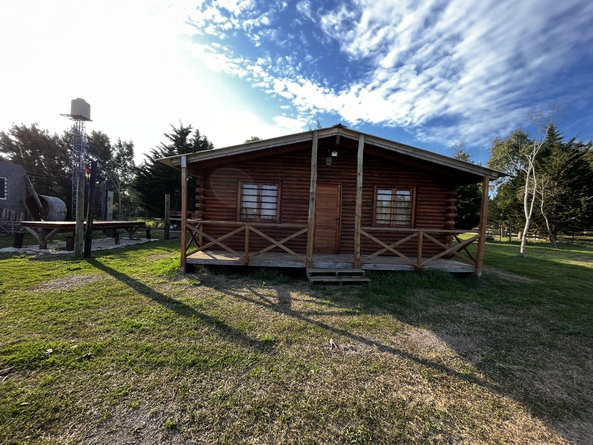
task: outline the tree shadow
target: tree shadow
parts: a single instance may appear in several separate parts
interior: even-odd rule
[[[270,351],[272,344],[269,342],[264,342],[251,338],[243,332],[229,325],[221,320],[196,310],[196,309],[182,302],[163,294],[135,279],[108,266],[93,258],[85,260],[92,266],[104,272],[142,295],[183,317],[195,318],[213,327],[219,335],[225,339],[259,351]]]
[[[571,311],[573,318],[569,319],[566,313],[559,314],[555,306],[542,314],[542,305],[567,305],[562,295],[552,301],[546,301],[545,292],[555,293],[557,289],[540,289],[541,283],[522,282],[518,284],[509,277],[508,289],[519,287],[518,292],[526,293],[524,300],[519,303],[510,296],[500,297],[506,288],[498,276],[490,275],[486,272],[481,280],[452,278],[454,284],[439,293],[437,284],[422,289],[408,288],[397,297],[371,298],[368,290],[362,289],[344,294],[340,288],[333,291],[313,290],[312,294],[338,308],[355,307],[363,313],[374,314],[378,308],[405,324],[429,331],[476,371],[462,372],[445,364],[388,344],[318,319],[318,316],[337,316],[350,314],[327,306],[319,311],[298,310],[293,303],[294,288],[289,285],[267,286],[275,289],[277,295],[271,296],[251,285],[243,286],[247,292],[237,291],[231,282],[218,283],[213,286],[232,297],[325,330],[332,336],[339,336],[413,362],[456,379],[480,386],[492,392],[519,402],[534,418],[542,421],[556,433],[572,443],[586,443],[592,431],[593,405],[592,380],[593,328],[584,326],[592,316]],[[583,266],[565,265],[567,274],[574,277],[583,272]],[[583,302],[583,296],[575,297],[576,304],[593,308],[593,298]],[[501,286],[495,297],[488,286]],[[465,294],[456,294],[456,289]],[[498,300],[488,300],[492,296]]]
[[[271,298],[249,285],[245,287],[253,297],[241,294],[233,290],[232,286],[218,285],[214,287],[229,296],[280,314],[291,317],[296,320],[310,324],[325,330],[332,335],[347,338],[354,342],[375,348],[379,351],[391,354],[417,363],[434,370],[465,381],[493,390],[498,390],[497,386],[474,375],[460,372],[441,363],[435,362],[403,350],[369,338],[312,318],[311,315],[340,315],[348,315],[341,311],[327,311],[311,312],[292,309],[291,289],[284,285],[277,286],[277,293],[276,298]]]

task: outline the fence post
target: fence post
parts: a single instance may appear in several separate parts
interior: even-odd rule
[[[480,216],[480,224],[479,228],[480,234],[478,241],[476,263],[476,273],[479,278],[482,275],[486,237],[488,209],[489,193],[489,178],[484,175],[482,186],[482,196]]]
[[[186,243],[187,235],[186,231],[187,215],[187,181],[188,177],[187,168],[187,156],[182,154],[181,159],[181,200],[182,198],[181,207],[181,248],[180,269],[182,273],[186,273],[187,255],[187,247]]]
[[[170,238],[170,194],[165,194],[165,202],[164,207],[165,211],[164,216],[164,239],[167,240]]]

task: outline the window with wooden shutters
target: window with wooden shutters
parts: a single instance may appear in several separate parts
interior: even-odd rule
[[[7,182],[7,178],[3,177],[0,177],[0,200],[7,200],[8,191]]]
[[[405,189],[376,187],[375,192],[375,199],[374,226],[386,225],[398,227],[413,227],[414,221],[414,189]]]
[[[241,221],[274,222],[278,222],[279,196],[279,185],[266,183],[240,183],[239,217]]]

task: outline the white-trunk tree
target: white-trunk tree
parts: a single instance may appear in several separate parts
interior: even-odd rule
[[[556,112],[556,108],[547,114],[540,112],[529,111],[529,118],[537,130],[536,135],[529,145],[522,150],[524,159],[522,165],[522,169],[525,173],[525,184],[523,200],[523,206],[525,219],[525,223],[521,238],[520,251],[520,256],[525,256],[527,242],[527,238],[533,217],[533,213],[537,196],[538,185],[537,164],[538,155],[544,144],[549,131],[553,123],[553,118]]]
[[[535,138],[530,138],[524,131],[519,130],[510,135],[506,140],[496,139],[493,143],[489,165],[492,168],[500,169],[513,175],[524,174],[524,185],[521,190],[524,216],[524,226],[521,232],[520,256],[525,256],[528,234],[532,222],[535,205],[537,199],[539,178],[537,168],[538,155],[541,151],[559,107],[555,107],[548,113],[529,111],[529,117],[536,130]]]

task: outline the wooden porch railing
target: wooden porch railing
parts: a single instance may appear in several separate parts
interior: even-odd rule
[[[468,250],[468,246],[480,239],[480,234],[476,231],[445,230],[433,229],[385,228],[366,227],[361,229],[361,235],[380,245],[382,248],[372,254],[360,257],[361,266],[365,263],[385,253],[391,253],[403,259],[408,263],[418,269],[420,269],[438,258],[455,256],[468,263],[478,269],[478,261],[474,255]],[[369,232],[375,231],[397,233],[409,233],[407,236],[391,244],[387,244]],[[396,249],[402,245],[413,239],[417,239],[416,257],[411,257]],[[439,253],[424,259],[425,247],[425,241],[435,244],[444,250]],[[446,244],[433,237],[438,234],[446,234],[451,236],[456,242],[451,241],[449,245]],[[461,239],[459,235],[464,233],[472,233],[473,235],[467,239]]]
[[[206,250],[215,246],[227,251],[238,258],[243,264],[248,265],[251,260],[277,247],[288,253],[296,258],[304,264],[306,263],[306,257],[294,251],[285,245],[287,242],[299,236],[307,233],[307,227],[301,224],[282,224],[235,222],[202,220],[187,220],[186,227],[190,234],[190,238],[186,245],[186,255],[191,255]],[[262,231],[267,228],[298,229],[297,231],[278,241]],[[224,241],[240,233],[244,233],[243,252],[239,252],[223,242]],[[264,248],[254,252],[250,250],[251,233],[271,243]],[[208,226],[227,227],[230,231],[217,238],[212,237],[204,230],[204,226]],[[197,247],[190,251],[193,244]]]

